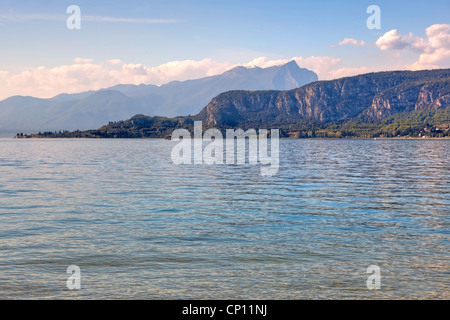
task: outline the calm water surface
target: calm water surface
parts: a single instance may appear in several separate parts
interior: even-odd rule
[[[260,177],[260,166],[241,166],[173,165],[169,155],[175,142],[159,140],[4,140],[0,141],[0,298],[167,299],[368,299],[450,299],[449,241],[450,237],[450,140],[280,140],[280,170],[274,178]],[[69,291],[66,286],[68,265],[78,265],[81,269],[81,291]],[[381,267],[381,290],[367,290],[367,268],[370,264]]]

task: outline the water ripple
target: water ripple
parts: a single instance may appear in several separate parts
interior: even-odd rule
[[[450,140],[282,140],[280,145],[281,161],[279,173],[273,178],[261,178],[259,166],[210,166],[204,165],[174,166],[169,156],[174,142],[158,140],[0,140],[0,298],[31,299],[79,298],[134,299],[326,299],[330,298],[387,299],[448,299],[450,295],[449,260]],[[77,264],[82,268],[83,289],[77,293],[65,288],[67,265]],[[370,291],[366,289],[367,267],[374,263],[382,268],[382,291]]]

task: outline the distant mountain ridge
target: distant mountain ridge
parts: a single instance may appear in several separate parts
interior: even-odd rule
[[[318,80],[317,74],[307,69],[300,68],[294,60],[284,65],[265,68],[255,67],[248,68],[240,66],[234,68],[219,75],[207,77],[199,79],[182,81],[173,81],[160,87],[150,85],[150,86],[117,85],[106,90],[116,90],[132,98],[142,98],[152,95],[155,99],[158,95],[160,99],[156,104],[155,115],[171,117],[198,113],[214,97],[223,92],[234,90],[286,90],[293,89]]]
[[[29,132],[47,130],[84,130],[99,127],[105,123],[127,119],[136,114],[154,115],[171,117],[183,115],[196,114],[209,103],[212,98],[223,92],[231,90],[284,90],[296,88],[318,80],[317,75],[312,71],[299,67],[294,60],[284,65],[265,68],[254,67],[250,68],[236,67],[222,74],[193,80],[181,81],[173,81],[162,86],[148,85],[119,85],[97,91],[92,91],[74,94],[61,94],[50,99],[44,99],[16,96],[0,101],[0,131],[12,131]]]

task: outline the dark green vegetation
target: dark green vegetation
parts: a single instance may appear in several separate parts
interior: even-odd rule
[[[318,138],[367,138],[384,137],[388,138],[399,137],[450,137],[450,107],[443,109],[428,111],[415,111],[408,113],[399,113],[379,121],[365,122],[359,119],[351,120],[341,123],[330,123],[325,125],[307,126],[296,132],[289,129],[288,135],[292,137],[305,138],[317,137]]]
[[[142,115],[137,115],[126,121],[112,122],[96,130],[80,131],[79,130],[71,132],[67,131],[61,132],[46,132],[35,135],[29,135],[30,138],[38,137],[49,138],[163,138],[170,135],[176,128],[183,128],[193,131],[194,120],[190,117],[164,118],[166,117],[153,117]]]
[[[373,73],[329,81],[319,81],[290,91],[231,91],[218,95],[197,115],[177,118],[150,117],[139,115],[125,121],[115,122],[95,130],[35,135],[32,137],[138,138],[162,138],[169,135],[177,128],[185,128],[191,131],[195,120],[203,121],[203,129],[213,127],[221,129],[231,128],[280,129],[281,137],[314,138],[344,138],[348,137],[359,138],[388,137],[446,137],[450,136],[450,69],[420,71],[400,71]]]

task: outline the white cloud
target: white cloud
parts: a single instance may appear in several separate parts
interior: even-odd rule
[[[272,60],[267,61],[265,57],[259,57],[243,65],[248,67],[252,66],[256,66],[260,67],[265,68],[277,65],[281,65],[293,60],[295,60],[298,65],[303,68],[306,68],[313,71],[318,75],[319,79],[330,79],[333,69],[338,66],[342,63],[341,59],[331,57],[327,56],[311,56],[309,57],[294,57],[290,59],[286,59]]]
[[[395,29],[386,33],[381,37],[377,40],[376,45],[382,50],[401,50],[407,48],[413,49],[414,51],[421,52],[427,45],[426,41],[422,38],[415,36],[411,33],[407,35],[400,35],[396,29]]]
[[[252,67],[256,66],[262,68],[266,68],[278,65],[281,65],[286,63],[290,61],[291,60],[287,59],[269,60],[268,62],[266,57],[258,57],[244,64],[244,66],[248,67]]]
[[[420,55],[419,60],[412,65],[411,69],[416,70],[425,69],[446,68],[450,68],[450,48],[442,48],[434,50],[430,53],[424,53]]]
[[[365,46],[366,43],[363,40],[359,41],[355,39],[351,38],[346,38],[337,44],[340,46],[347,45],[348,45],[356,47],[360,47]]]
[[[219,74],[235,66],[236,65],[226,62],[217,62],[208,58],[199,61],[195,60],[186,60],[169,62],[156,67],[149,68],[149,72],[159,85],[173,80],[184,80]]]
[[[450,46],[450,24],[436,24],[431,26],[426,29],[426,34],[429,41],[429,45],[433,48],[449,48]]]
[[[307,58],[299,57],[294,58],[298,65],[305,68],[309,69],[315,72],[321,80],[332,79],[332,70],[342,64],[342,60],[338,58],[335,58],[327,56],[312,56]]]
[[[450,67],[450,24],[436,24],[426,28],[426,39],[414,36],[411,32],[407,35],[402,35],[395,29],[388,32],[379,38],[376,42],[377,47],[381,50],[405,50],[409,49],[419,53],[419,58],[410,68],[414,70],[432,68],[446,68]]]
[[[93,60],[92,59],[76,58],[75,57],[74,62],[77,64],[86,64],[93,63]]]
[[[423,46],[423,51],[420,56],[418,61],[413,65],[413,69],[437,68],[444,67],[450,67],[450,25],[446,24],[437,24],[433,25],[426,29],[426,35],[429,41]]]
[[[115,65],[123,64],[123,62],[119,59],[111,59],[107,61],[107,63]]]
[[[405,48],[409,46],[410,44],[410,39],[406,36],[401,36],[396,29],[394,29],[388,32],[387,32],[376,41],[376,45],[381,49],[379,50],[400,50]]]
[[[184,80],[219,74],[235,66],[230,63],[213,61],[212,59],[175,61],[170,62],[154,67],[149,67],[142,64],[124,63],[118,59],[112,59],[102,63],[94,63],[92,59],[80,58],[74,58],[74,64],[57,66],[52,68],[47,68],[42,66],[17,73],[12,73],[0,70],[0,100],[13,95],[28,95],[43,98],[49,98],[61,93],[74,93],[91,90],[96,90],[120,84],[154,84],[159,85],[174,80]]]

